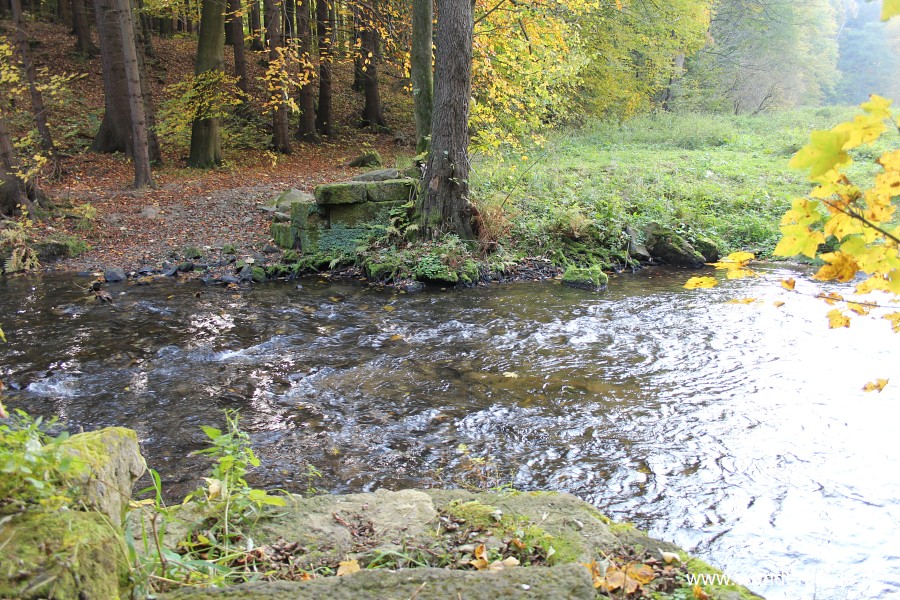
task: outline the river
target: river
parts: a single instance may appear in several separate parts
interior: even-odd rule
[[[759,278],[724,282],[713,290],[683,290],[687,273],[653,269],[611,277],[609,292],[595,294],[563,287],[554,282],[503,284],[464,290],[431,290],[413,295],[316,278],[237,291],[167,281],[145,286],[109,286],[113,305],[86,302],[85,280],[57,276],[0,279],[0,321],[10,343],[0,346],[0,378],[10,386],[5,402],[38,415],[56,415],[72,431],[116,424],[136,429],[149,464],[161,472],[171,498],[179,497],[196,485],[206,463],[187,454],[205,444],[199,425],[222,425],[222,409],[239,409],[263,464],[251,479],[254,485],[296,491],[346,492],[470,484],[567,491],[585,499],[613,518],[627,521],[688,549],[769,598],[892,598],[900,595],[900,386],[898,338],[884,319],[854,318],[850,329],[828,330],[825,314],[831,307],[812,297],[819,289],[802,272],[768,265]],[[874,378],[893,378],[882,393],[861,391]],[[786,277],[797,277],[799,293],[787,292],[778,283]],[[755,297],[750,305],[726,302]]]

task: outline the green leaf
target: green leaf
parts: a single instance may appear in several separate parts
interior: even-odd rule
[[[814,178],[818,177],[833,169],[848,165],[851,161],[850,157],[843,149],[844,145],[849,141],[850,135],[847,131],[832,131],[818,130],[811,133],[810,142],[795,154],[789,163],[790,168],[810,170],[809,178]]]
[[[212,440],[216,440],[218,438],[222,435],[222,431],[218,429],[208,426],[201,426],[201,428],[206,435]]]

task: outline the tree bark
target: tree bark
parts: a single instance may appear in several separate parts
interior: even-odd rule
[[[383,130],[387,129],[386,123],[383,114],[378,81],[377,66],[379,55],[379,48],[380,36],[378,31],[377,14],[378,7],[377,0],[372,0],[371,7],[367,9],[364,20],[362,25],[364,29],[361,33],[363,65],[363,84],[365,100],[362,116],[362,127],[369,126],[376,130]]]
[[[134,188],[139,189],[153,185],[153,181],[150,166],[150,154],[148,145],[147,126],[142,91],[140,66],[138,62],[138,54],[134,30],[134,16],[131,9],[131,0],[117,0],[119,25],[123,49],[124,68],[126,76],[128,99],[131,116],[131,123],[133,143],[133,159],[135,171]]]
[[[241,91],[245,97],[242,99],[246,102],[249,97],[249,78],[246,59],[246,54],[244,41],[243,20],[240,14],[241,10],[241,0],[228,0],[228,6],[229,18],[227,22],[227,31],[231,31],[231,36],[234,54],[234,74],[238,79],[237,86]]]
[[[416,131],[416,153],[422,154],[428,151],[432,122],[433,96],[433,0],[413,0],[412,7],[411,75],[414,103],[414,112]]]
[[[100,53],[99,49],[95,46],[91,37],[90,25],[87,16],[86,0],[72,0],[73,29],[76,36],[76,52],[85,57],[95,57]]]
[[[250,0],[250,8],[249,12],[250,16],[250,28],[252,40],[251,43],[251,51],[260,51],[264,50],[264,45],[262,39],[262,32],[259,0]]]
[[[316,116],[316,129],[319,134],[329,136],[333,134],[332,112],[332,79],[333,43],[334,29],[328,0],[316,0],[317,35],[319,50],[319,87],[318,108]]]
[[[219,0],[203,0],[201,10],[200,28],[195,69],[195,75],[199,76],[206,72],[215,71],[224,72],[225,5]],[[200,168],[207,168],[221,164],[222,154],[220,124],[218,118],[195,118],[192,125],[191,147],[188,162],[189,166]]]
[[[21,0],[11,0],[16,40],[19,52],[25,72],[32,106],[33,120],[40,136],[42,148],[51,162],[53,167],[54,174],[58,174],[60,167],[59,158],[48,125],[46,111],[42,95],[37,83],[34,65],[31,54],[22,11]]]
[[[124,68],[123,45],[115,0],[95,0],[95,8],[97,27],[100,38],[105,104],[104,116],[97,134],[92,145],[92,150],[99,152],[123,152],[129,157],[134,158],[133,131],[131,125],[133,120],[128,91],[128,84]],[[161,162],[158,139],[154,130],[155,119],[150,88],[145,73],[142,53],[138,53],[138,66],[147,132],[150,160],[154,162]]]
[[[468,200],[469,187],[468,134],[468,120],[471,89],[472,47],[474,22],[472,3],[468,0],[438,0],[437,8],[440,20],[437,33],[434,108],[431,138],[431,152],[425,172],[422,207],[423,235],[433,240],[444,234],[453,233],[466,241],[474,241],[473,216]]]
[[[152,43],[152,25],[150,17],[144,11],[144,5],[143,0],[137,0],[139,28],[140,37],[137,41],[138,45],[142,49],[145,56],[150,59],[155,59],[156,55]]]
[[[296,14],[297,6],[295,0],[283,0],[284,23],[283,36],[284,40],[293,40],[296,36]],[[288,45],[286,41],[284,45]]]
[[[5,118],[0,114],[0,214],[12,215],[18,205],[23,205],[33,217],[35,213],[35,205],[28,196],[25,183],[16,175],[18,164],[15,153],[9,134]]]
[[[67,25],[71,25],[73,21],[72,4],[70,0],[58,0],[58,19],[60,23]],[[1,0],[0,3],[0,15],[2,15],[2,5],[5,0]]]
[[[312,83],[315,76],[314,66],[311,61],[312,49],[312,38],[310,24],[310,0],[301,0],[298,6],[297,21],[298,47],[300,66],[302,72],[301,79],[306,82],[300,86],[298,97],[298,106],[300,111],[297,137],[302,141],[316,143],[320,141],[316,128],[316,121],[314,88]]]
[[[292,151],[289,131],[287,99],[287,91],[284,87],[282,81],[278,79],[269,83],[270,95],[279,99],[274,109],[273,120],[273,149],[278,152],[288,154]],[[274,0],[264,0],[267,36],[269,41],[269,57],[270,65],[275,64],[279,72],[283,72],[286,67],[284,63],[285,57],[281,51],[283,42],[281,27],[282,21],[281,6]]]

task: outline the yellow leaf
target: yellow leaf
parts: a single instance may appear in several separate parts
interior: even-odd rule
[[[782,287],[787,290],[792,291],[794,290],[796,282],[793,278],[790,278],[786,280],[782,280],[781,283]]]
[[[681,562],[680,556],[676,553],[664,551],[660,549],[658,549],[663,559],[667,564],[671,563],[676,562],[680,564]]]
[[[640,584],[646,584],[656,578],[652,567],[645,564],[629,564],[627,571],[627,576]]]
[[[827,314],[829,321],[829,327],[833,329],[845,327],[849,328],[850,324],[850,319],[843,314],[839,309],[833,309]]]
[[[727,303],[730,304],[751,304],[753,303],[758,299],[754,298],[743,298],[741,299],[733,299],[728,301]]]
[[[474,559],[468,562],[479,571],[488,569],[490,565],[487,559],[487,552],[484,544],[480,544],[474,551]]]
[[[780,308],[780,307],[784,306],[785,303],[782,301],[776,301],[773,303],[776,308]]]
[[[756,277],[760,275],[754,271],[749,269],[743,268],[737,269],[729,269],[726,274],[727,279],[739,279],[749,277]]]
[[[810,142],[795,154],[788,164],[791,168],[809,170],[809,177],[814,178],[820,176],[833,169],[849,165],[851,161],[850,157],[843,149],[851,135],[845,131],[832,131],[818,130],[812,132],[810,136]]]
[[[848,308],[859,315],[864,316],[868,314],[871,309],[869,305],[852,302],[848,303]]]
[[[872,382],[866,383],[864,387],[863,386],[863,391],[869,392],[876,391],[880,393],[889,382],[889,379],[883,379],[879,378]]]
[[[708,289],[716,286],[718,282],[714,277],[692,277],[685,283],[684,288],[687,289]]]
[[[821,267],[817,273],[813,276],[815,279],[824,281],[835,280],[842,282],[847,282],[851,281],[859,270],[859,266],[852,256],[840,251],[823,254],[821,257],[827,264]]]
[[[843,147],[844,150],[857,147],[863,144],[872,142],[879,138],[887,128],[882,118],[870,115],[861,115],[854,118],[853,122],[845,122],[835,127],[832,131],[846,133],[848,138]]]
[[[384,310],[388,312],[391,312],[395,310],[395,307],[391,305],[387,305],[383,307],[383,311]]]
[[[402,335],[399,334],[395,334],[390,337],[390,341],[401,341],[404,339]]]
[[[884,315],[883,318],[889,320],[891,323],[893,332],[900,333],[900,312],[896,312]]]
[[[742,252],[736,252],[728,255],[725,260],[729,262],[740,263],[746,263],[755,258],[755,254],[747,252],[740,251]]]
[[[819,245],[825,242],[824,234],[818,231],[811,231],[807,225],[785,225],[780,228],[783,236],[772,253],[778,256],[789,257],[800,255],[804,255],[814,259],[816,255]]]
[[[508,372],[503,372],[502,375],[507,378],[519,378],[519,376],[517,373],[506,371]]]
[[[867,102],[861,103],[860,108],[870,115],[885,119],[887,118],[891,118],[891,114],[888,109],[893,101],[875,94],[872,94]],[[897,2],[899,8],[900,6],[900,2]]]
[[[346,561],[342,561],[339,563],[339,567],[337,571],[337,576],[343,576],[359,572],[361,568],[357,560],[353,559]]]
[[[834,305],[844,300],[844,298],[839,294],[832,292],[827,295],[822,292],[816,297],[824,300],[828,305]]]
[[[704,591],[700,585],[694,585],[692,589],[693,597],[694,595],[695,600],[709,600],[711,596]]]
[[[881,17],[881,21],[886,21],[891,18],[899,14],[900,14],[900,0],[883,0],[882,6]]]

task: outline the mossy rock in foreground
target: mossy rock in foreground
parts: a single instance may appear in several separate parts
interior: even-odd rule
[[[128,567],[123,551],[124,547],[120,530],[99,513],[67,510],[48,513],[30,512],[16,516],[0,530],[0,543],[3,547],[0,563],[0,598],[16,598],[24,600],[50,597],[55,600],[116,599],[127,595]]]
[[[608,276],[602,271],[601,267],[595,265],[590,267],[583,267],[571,266],[566,269],[562,278],[562,283],[567,286],[594,291],[599,291],[605,288],[608,282]]]

